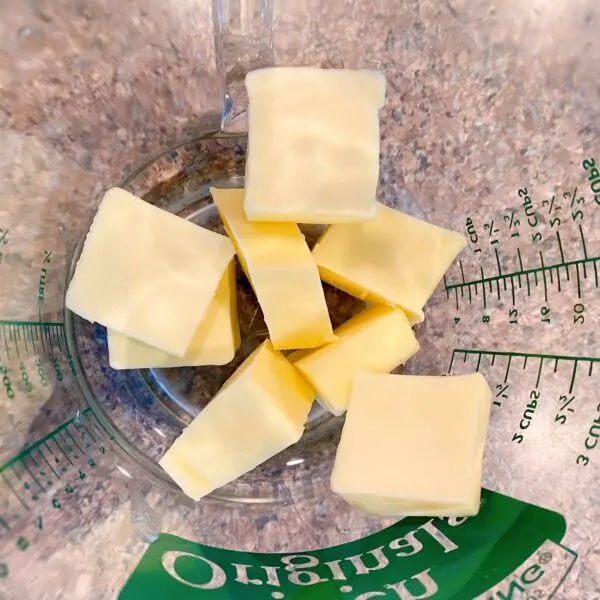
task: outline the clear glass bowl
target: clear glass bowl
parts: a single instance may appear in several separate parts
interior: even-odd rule
[[[115,371],[109,366],[106,331],[103,326],[89,322],[67,311],[66,328],[68,341],[78,365],[78,381],[87,402],[113,437],[118,447],[130,460],[125,468],[170,489],[177,489],[157,462],[187,424],[206,406],[237,367],[268,335],[260,308],[250,286],[238,265],[237,280],[238,312],[243,344],[231,364],[218,367],[170,368]],[[149,202],[207,228],[224,233],[222,223],[209,194],[209,186],[242,187],[244,180],[246,137],[210,133],[168,151],[138,168],[120,185]],[[330,415],[315,402],[302,440],[234,482],[214,492],[213,498],[241,502],[277,502],[309,497],[328,480],[343,419]],[[334,327],[345,321],[363,306],[361,302],[329,286],[324,287]],[[303,230],[310,245],[315,242],[322,228],[318,226],[306,226]],[[69,279],[73,272],[83,246],[83,238],[76,248],[71,261]]]

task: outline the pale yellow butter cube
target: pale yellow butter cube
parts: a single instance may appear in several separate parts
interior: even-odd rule
[[[335,330],[337,341],[312,351],[301,351],[289,357],[293,364],[311,384],[317,393],[317,401],[325,408],[338,416],[346,411],[352,388],[353,379],[356,372],[363,371],[378,373],[387,373],[408,360],[420,349],[405,312],[400,308],[381,305],[377,305],[366,309]]]
[[[214,298],[203,321],[197,329],[191,343],[183,357],[175,356],[116,332],[108,329],[109,364],[113,369],[157,368],[212,365],[223,365],[232,361],[241,341],[238,321],[235,273],[235,264],[233,260],[222,278]]]
[[[412,324],[423,321],[423,307],[456,257],[466,245],[466,239],[460,233],[437,226],[395,210],[379,203],[375,219],[358,224],[339,224],[330,226],[312,251],[323,280],[350,294],[368,301],[386,303],[399,306],[405,310]]]
[[[379,71],[311,68],[307,67],[279,67],[252,71],[245,77],[249,100],[248,121],[249,141],[246,172],[246,188],[245,211],[251,221],[282,221],[298,223],[332,223],[364,221],[375,216],[375,201],[379,172],[379,124],[378,111],[385,102],[385,77]]]
[[[372,514],[387,516],[468,516],[477,514],[479,509],[484,449],[491,406],[491,391],[483,376],[479,373],[457,376],[416,376],[363,373],[356,374],[352,393],[331,479],[331,488],[351,504]]]
[[[235,244],[240,262],[251,283],[263,312],[272,343],[276,349],[296,349],[317,347],[335,339],[318,270],[303,235],[295,223],[257,223],[248,221],[243,210],[244,189],[210,189],[228,234]]]
[[[86,319],[177,356],[184,356],[198,326],[206,314],[222,277],[234,254],[233,246],[227,237],[205,229],[156,207],[119,188],[113,188],[105,194],[92,224],[66,295],[66,308]]]
[[[161,459],[160,464],[189,497],[195,500],[234,480],[299,440],[302,435],[314,397],[314,392],[282,354],[275,350],[267,340],[242,364],[208,405],[192,422]]]

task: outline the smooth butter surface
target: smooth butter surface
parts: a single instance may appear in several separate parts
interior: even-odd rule
[[[373,302],[381,302],[399,306],[405,310],[412,324],[423,321],[423,307],[456,257],[466,245],[466,239],[459,233],[420,220],[379,203],[375,219],[358,224],[339,224],[330,226],[312,251],[323,280],[359,298]]]
[[[219,285],[205,317],[197,329],[191,343],[183,357],[175,356],[116,332],[108,329],[109,364],[113,369],[123,369],[217,365],[229,363],[233,358],[240,344],[240,335],[237,312],[237,301],[235,275],[235,264],[232,260]]]
[[[184,355],[200,323],[205,316],[226,268],[234,256],[234,247],[225,236],[212,232],[158,208],[119,188],[113,188],[105,194],[89,232],[66,296],[66,306],[81,317],[177,356]]]
[[[213,490],[234,480],[299,440],[302,434],[315,394],[289,362],[266,341],[245,361],[208,405],[192,422],[161,459],[160,464],[188,496],[196,500]]]
[[[317,392],[317,399],[322,406],[334,414],[339,415],[346,411],[351,393],[354,375],[358,371],[381,373],[387,373],[399,365],[404,363],[418,351],[419,345],[404,311],[399,308],[380,305],[367,308],[335,330],[337,341],[307,353],[301,351],[296,355],[289,356],[292,363],[311,384]]]
[[[440,377],[426,376],[387,375],[359,373],[356,377],[331,479],[332,489],[353,505],[373,514],[390,516],[413,515],[436,516],[466,516],[478,513],[482,472],[482,465],[491,401],[491,392],[482,374]]]
[[[285,221],[299,223],[333,223],[362,221],[375,216],[375,201],[379,172],[379,124],[378,111],[385,101],[385,76],[378,71],[280,67],[250,71],[246,78],[249,101],[248,121],[249,143],[246,172],[246,192],[245,208],[248,219],[255,221]]]
[[[253,287],[263,312],[271,341],[276,349],[296,349],[317,347],[335,339],[326,304],[319,273],[305,240],[297,225],[292,223],[257,223],[248,221],[243,210],[244,189],[218,189],[212,188],[211,192],[228,234],[235,244],[240,262]]]

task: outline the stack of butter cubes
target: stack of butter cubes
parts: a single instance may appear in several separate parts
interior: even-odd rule
[[[492,394],[481,374],[453,377],[421,377],[388,374],[420,350],[412,326],[424,320],[423,307],[466,242],[462,235],[396,211],[375,200],[379,175],[379,112],[385,101],[385,78],[380,72],[305,68],[275,68],[253,71],[245,78],[249,101],[249,138],[245,189],[210,189],[228,236],[209,231],[147,203],[121,189],[110,189],[101,203],[67,293],[67,308],[108,328],[110,364],[114,369],[214,365],[229,363],[241,345],[237,318],[234,259],[236,255],[263,312],[269,336],[244,362],[165,454],[159,463],[188,496],[196,500],[230,482],[300,440],[314,399],[336,416],[348,412],[331,479],[332,488],[354,506],[377,515],[471,515],[478,512],[484,448]],[[333,331],[323,290],[322,280],[364,301],[364,310]],[[330,225],[311,252],[297,223]]]

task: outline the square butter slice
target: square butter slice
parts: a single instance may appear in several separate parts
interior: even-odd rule
[[[405,310],[412,324],[423,321],[423,307],[456,257],[466,245],[466,239],[459,233],[426,222],[378,203],[375,219],[358,224],[339,224],[330,226],[312,251],[323,281],[367,301],[397,305]]]
[[[260,223],[247,221],[243,207],[244,189],[210,189],[226,230],[236,247],[239,260],[255,292],[263,313],[273,346],[278,349],[298,349],[318,347],[335,339],[318,270],[303,235],[295,223]]]
[[[365,372],[356,374],[352,393],[331,479],[332,490],[345,498],[347,502],[372,514],[386,516],[474,516],[479,510],[483,457],[491,404],[491,390],[480,373],[456,376],[417,376],[370,374]]]
[[[355,373],[361,371],[380,373],[388,373],[411,358],[419,349],[419,345],[406,315],[402,309],[383,305],[376,305],[366,309],[336,329],[337,341],[311,351],[301,351],[289,357],[292,363],[309,382],[317,392],[317,401],[327,410],[337,415],[344,413],[348,405]]]
[[[378,71],[364,70],[325,69],[305,67],[278,67],[251,71],[245,78],[249,101],[248,118],[249,141],[246,172],[246,188],[245,211],[251,221],[283,221],[299,223],[336,223],[362,221],[375,217],[375,201],[379,172],[379,148],[380,144],[378,112],[385,102],[385,76]]]
[[[246,473],[299,440],[302,435],[314,397],[314,392],[282,354],[274,350],[270,342],[266,341],[242,364],[208,405],[192,422],[160,460],[160,464],[189,497],[196,500]]]
[[[100,323],[110,329],[177,356],[184,355],[200,323],[206,314],[222,277],[234,254],[233,246],[227,237],[207,230],[150,204],[119,188],[113,188],[105,194],[92,224],[66,295],[66,307],[86,320]]]
[[[233,260],[222,278],[205,317],[196,331],[191,343],[183,357],[175,356],[116,332],[108,329],[109,364],[113,369],[121,369],[157,368],[214,365],[223,365],[232,361],[241,341],[237,312],[237,302],[235,272],[235,264]]]

